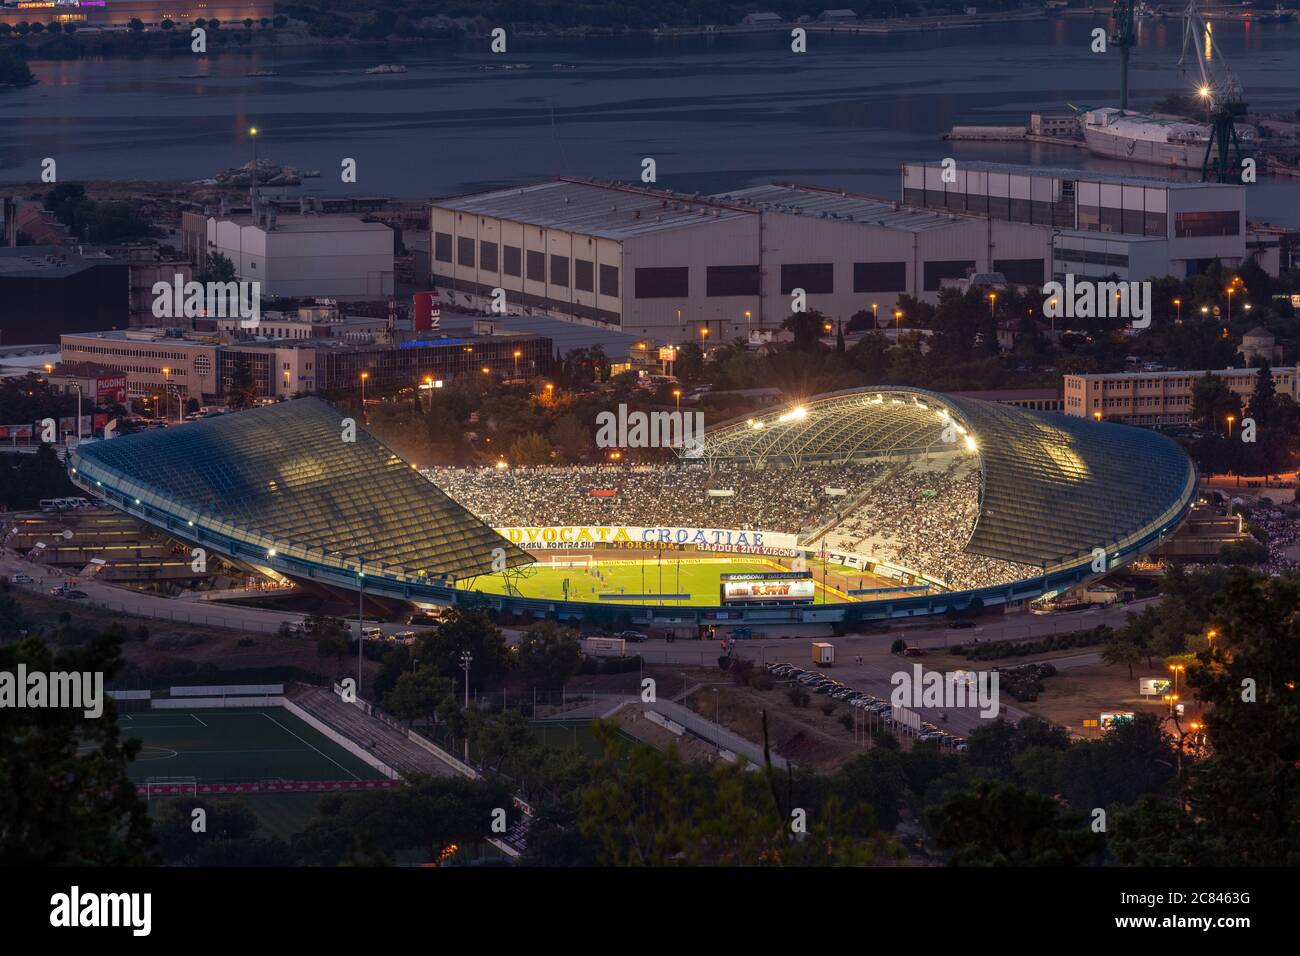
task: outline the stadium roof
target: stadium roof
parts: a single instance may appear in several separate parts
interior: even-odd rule
[[[83,484],[96,481],[120,494],[134,496],[141,508],[128,509],[165,529],[185,529],[184,537],[202,541],[204,531],[254,546],[243,553],[259,558],[276,556],[313,566],[364,571],[366,575],[416,579],[462,577],[492,571],[494,549],[504,549],[507,567],[532,561],[415,471],[413,467],[364,430],[356,427],[354,441],[344,441],[345,415],[317,398],[305,398],[159,430],[81,445],[70,460]]]
[[[754,213],[704,197],[656,191],[626,185],[559,179],[551,181],[435,201],[433,206],[466,213],[619,240],[672,229],[740,218]]]
[[[981,475],[980,517],[965,551],[1017,563],[1051,567],[1091,556],[1095,548],[1110,550],[1143,536],[1181,511],[1196,493],[1196,470],[1173,440],[1142,429],[908,388],[858,389],[821,396],[794,407],[771,410],[753,418],[724,423],[708,430],[701,448],[684,453],[691,458],[794,462],[886,458],[903,460],[928,454],[977,454]]]

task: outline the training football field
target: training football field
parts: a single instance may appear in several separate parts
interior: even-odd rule
[[[127,769],[131,779],[142,784],[149,778],[195,777],[198,783],[243,783],[268,781],[365,780],[381,778],[378,772],[281,708],[233,709],[161,710],[119,713],[117,720],[124,738],[138,738],[143,742],[137,758]]]
[[[510,576],[510,582],[523,597],[557,600],[566,600],[565,582],[568,582],[567,600],[616,605],[623,603],[655,603],[660,595],[687,594],[689,599],[668,602],[699,606],[718,606],[720,602],[720,578],[721,574],[784,571],[789,570],[776,563],[759,559],[703,563],[664,559],[662,564],[652,558],[645,560],[594,561],[591,567],[558,565],[542,560]],[[507,593],[506,575],[494,574],[460,582],[461,588],[497,594]],[[832,592],[824,591],[817,581],[818,600],[837,601],[845,598]],[[565,558],[566,563],[584,563],[582,558]],[[643,600],[636,595],[652,595]]]

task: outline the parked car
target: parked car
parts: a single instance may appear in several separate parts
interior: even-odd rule
[[[908,657],[924,657],[929,655],[926,649],[918,647],[908,647],[903,651],[903,656]]]
[[[642,632],[631,630],[625,630],[619,634],[619,637],[628,642],[633,643],[637,643],[646,642],[648,639],[647,635]]]
[[[13,581],[19,584],[33,584],[34,580],[30,575],[19,573],[14,576]]]
[[[970,620],[953,620],[948,623],[948,629],[970,629],[976,627],[975,622]]]

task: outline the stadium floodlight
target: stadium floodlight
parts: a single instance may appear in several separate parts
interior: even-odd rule
[[[807,414],[807,409],[801,405],[778,416],[778,422],[786,422],[805,418]]]
[[[969,434],[965,436],[965,444],[968,450],[973,451],[977,451],[977,446],[974,437]]]

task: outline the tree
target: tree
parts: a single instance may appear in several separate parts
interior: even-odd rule
[[[84,707],[0,707],[0,854],[0,866],[25,868],[148,865],[155,859],[147,809],[127,774],[127,766],[139,753],[140,741],[122,739],[117,723],[115,703],[104,694],[101,714],[85,716],[93,702],[83,699]],[[17,674],[20,664],[32,673],[100,674],[108,684],[123,666],[121,634],[104,632],[84,644],[55,650],[41,638],[31,637],[0,646],[0,673]]]
[[[440,704],[454,693],[454,689],[450,681],[429,667],[420,667],[413,671],[406,671],[399,676],[394,687],[383,696],[383,705],[397,717],[407,720],[409,725],[422,718],[427,720],[435,717]]]
[[[837,799],[819,794],[802,778],[778,782],[771,768],[750,774],[736,764],[720,761],[709,768],[684,762],[674,745],[662,752],[642,743],[629,745],[612,725],[598,720],[592,730],[604,751],[580,797],[578,830],[595,845],[599,864],[640,866],[799,865],[866,864],[894,848],[877,832],[868,807],[859,804],[848,808]],[[791,831],[789,812],[795,806],[807,807],[807,833],[803,839]],[[799,801],[787,808],[785,800]]]
[[[789,347],[794,351],[811,352],[819,350],[821,337],[825,334],[825,316],[815,309],[790,314],[782,323],[781,328],[790,331],[794,337]]]
[[[226,391],[226,404],[235,411],[251,408],[256,402],[257,389],[250,358],[247,353],[239,352],[235,355]]]
[[[473,847],[482,844],[490,835],[495,809],[504,808],[509,816],[517,816],[507,786],[487,779],[470,780],[457,776],[429,778],[415,775],[404,788],[345,796],[329,796],[321,801],[318,818],[293,838],[292,846],[301,863],[314,866],[363,865],[385,865],[400,852],[416,852],[425,861],[436,860],[443,850],[454,844]]]
[[[226,282],[234,280],[236,275],[234,264],[230,258],[219,252],[209,252],[199,271],[197,278],[200,281]]]
[[[471,681],[480,686],[494,684],[505,676],[510,662],[504,636],[499,628],[495,626],[484,611],[476,609],[454,608],[436,627],[417,638],[414,655],[422,662],[447,678],[463,682],[464,676],[461,666],[461,654],[467,650],[472,656],[471,667]]]
[[[1141,650],[1134,642],[1122,633],[1118,633],[1103,645],[1100,656],[1103,663],[1109,665],[1127,665],[1129,678],[1133,678],[1133,664],[1138,662],[1141,658]]]
[[[322,659],[334,656],[336,663],[336,673],[340,670],[342,657],[349,652],[349,628],[341,619],[330,617],[309,617],[305,624],[308,635],[315,639],[317,656]]]
[[[1103,844],[1103,835],[1091,831],[1082,821],[1066,814],[1055,799],[1000,782],[982,782],[969,789],[951,794],[945,801],[926,814],[936,845],[948,852],[951,866],[1081,866],[1099,852]]]
[[[1277,578],[1235,567],[1226,573],[1222,593],[1214,600],[1212,622],[1220,637],[1187,669],[1187,685],[1207,707],[1204,719],[1212,750],[1188,777],[1185,793],[1189,814],[1201,823],[1212,841],[1216,865],[1286,865],[1300,859],[1300,694],[1295,662],[1300,659],[1300,624],[1294,612],[1300,605],[1300,578],[1292,572]]]
[[[133,17],[128,20],[128,27],[131,32],[138,34],[143,32],[144,28],[143,22],[139,18]]]
[[[164,18],[160,25],[162,30],[169,32],[174,31],[175,27],[174,21],[169,18]]]
[[[581,645],[576,631],[571,628],[565,628],[552,621],[544,621],[533,625],[525,632],[517,646],[516,665],[523,676],[531,683],[547,688],[561,687],[577,673],[581,658]]]
[[[507,450],[507,458],[510,463],[516,465],[540,465],[549,464],[552,460],[552,448],[544,436],[536,432],[530,432],[512,440]]]
[[[1225,434],[1227,429],[1227,416],[1232,415],[1239,423],[1241,416],[1239,399],[1223,379],[1207,371],[1204,375],[1197,379],[1193,386],[1192,397],[1192,415],[1203,427],[1218,434]]]

